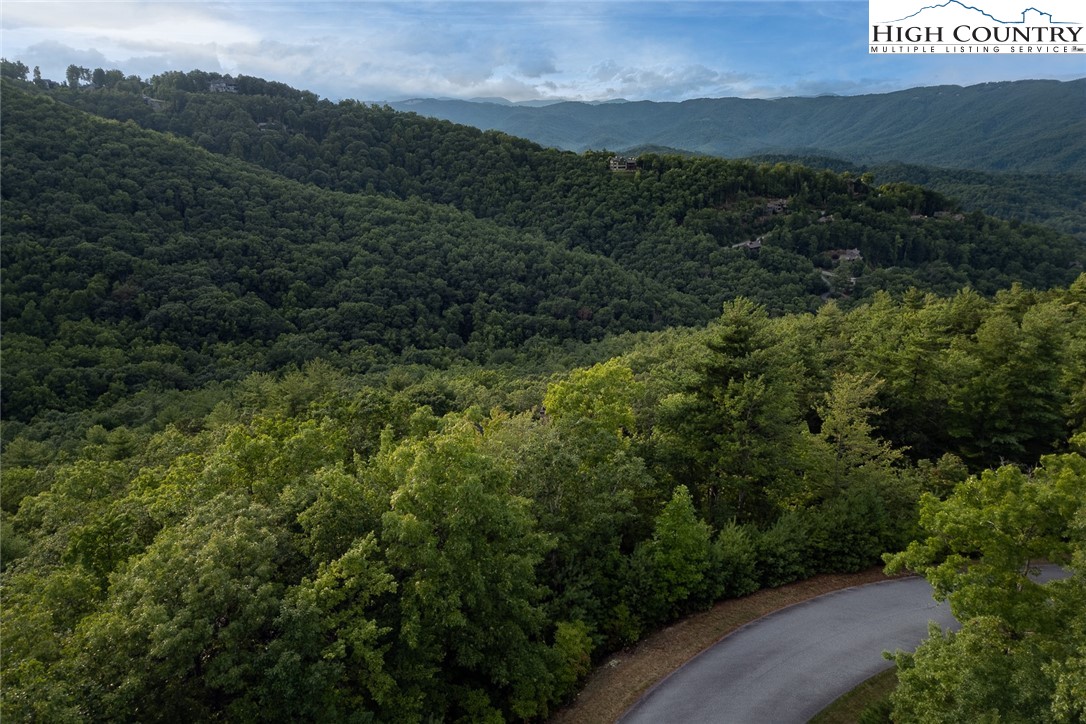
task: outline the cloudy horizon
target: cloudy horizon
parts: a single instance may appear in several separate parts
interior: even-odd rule
[[[653,2],[602,0],[527,3],[514,0],[479,2],[245,2],[34,2],[5,0],[2,10],[3,56],[40,68],[44,77],[62,80],[68,64],[117,69],[146,78],[167,70],[193,70],[257,76],[282,82],[336,100],[393,101],[419,97],[474,98],[487,97],[521,101],[617,99],[667,101],[733,96],[751,98],[879,93],[920,86],[1044,78],[1068,80],[1086,75],[1082,56],[870,56],[867,51],[867,0],[822,0]]]

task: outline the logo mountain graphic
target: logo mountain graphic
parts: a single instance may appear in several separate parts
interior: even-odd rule
[[[899,19],[886,22],[891,23],[900,23],[914,18],[922,13],[944,9],[959,8],[964,10],[976,12],[994,22],[1005,25],[1022,25],[1029,24],[1034,25],[1046,23],[1050,25],[1070,25],[1075,23],[1055,20],[1052,14],[1033,7],[1022,9],[1020,19],[1016,20],[1007,20],[1001,19],[978,7],[966,4],[958,0],[948,0],[940,4],[926,6],[909,15]],[[1031,13],[1034,17],[1029,17]]]

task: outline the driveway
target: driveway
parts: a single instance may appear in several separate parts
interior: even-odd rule
[[[881,582],[834,592],[782,610],[744,626],[687,663],[657,685],[619,720],[624,724],[689,724],[700,723],[774,724],[803,723],[864,680],[893,665],[881,655],[884,650],[914,649],[927,634],[928,622],[934,620],[944,627],[957,627],[947,604],[935,604],[927,580],[916,577]]]
[[[930,585],[921,576],[874,583],[830,593],[773,613],[740,628],[694,658],[655,686],[619,720],[623,724],[687,724],[708,723],[755,724],[803,724],[839,697],[867,679],[894,664],[882,657],[882,651],[912,650],[926,637],[929,620],[945,628],[958,628],[947,603],[935,604]],[[1068,572],[1054,565],[1043,565],[1037,580],[1042,581],[1068,576]]]

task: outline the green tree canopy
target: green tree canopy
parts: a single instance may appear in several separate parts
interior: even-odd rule
[[[928,536],[887,559],[888,573],[908,568],[923,573],[933,585],[937,599],[949,598],[953,613],[963,624],[961,633],[944,633],[933,629],[931,636],[914,654],[897,653],[900,686],[893,696],[895,717],[902,721],[957,721],[978,716],[1007,721],[1077,721],[1082,713],[1082,653],[1085,649],[1082,600],[1086,600],[1086,540],[1083,523],[1086,518],[1086,459],[1078,453],[1047,456],[1028,474],[1011,465],[988,471],[961,484],[944,502],[929,494],[921,500],[921,524]],[[1070,577],[1046,583],[1033,581],[1037,564],[1046,560],[1066,565]]]

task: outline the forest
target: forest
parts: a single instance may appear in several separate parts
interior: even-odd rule
[[[636,173],[610,173],[606,153],[575,154],[356,102],[334,104],[266,80],[237,78],[237,95],[204,92],[214,74],[174,73],[145,82],[116,73],[75,74],[71,87],[48,88],[8,74],[3,83],[3,376],[2,563],[3,719],[14,721],[542,721],[571,699],[594,664],[665,624],[717,601],[826,572],[855,571],[881,564],[926,573],[965,625],[959,634],[937,632],[913,654],[899,654],[895,721],[960,721],[979,713],[995,720],[1076,722],[1086,716],[1086,335],[1086,253],[1080,240],[1051,228],[989,217],[922,187],[796,165],[645,154]],[[1040,587],[1025,575],[1041,559],[1065,565],[1071,577]]]
[[[861,175],[869,172],[878,183],[903,182],[922,186],[954,199],[967,211],[977,210],[1003,219],[1042,224],[1046,227],[1070,234],[1086,243],[1086,175],[1082,171],[1066,173],[1042,173],[989,172],[961,169],[952,169],[893,162],[859,165],[831,157],[805,155],[763,154],[749,159],[761,163],[793,163],[819,169],[829,169]]]

